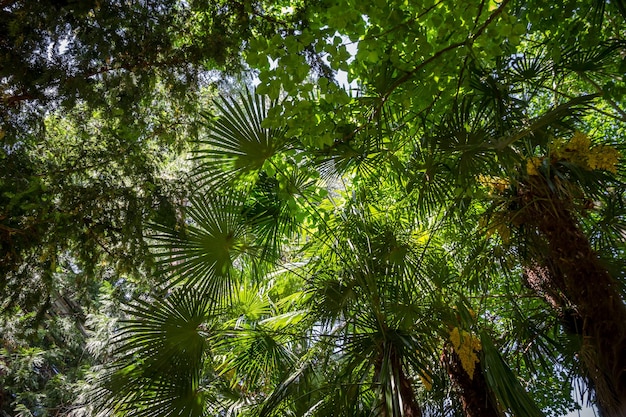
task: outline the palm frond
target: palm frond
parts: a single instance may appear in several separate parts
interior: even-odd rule
[[[532,54],[526,53],[512,57],[510,64],[510,72],[516,81],[527,83],[527,82],[540,83],[545,78],[550,76],[553,70],[553,65],[546,55],[545,51],[541,50]]]
[[[247,224],[254,235],[256,244],[259,249],[258,258],[270,261],[277,259],[281,254],[282,241],[294,236],[297,230],[298,222],[295,207],[295,200],[298,196],[307,195],[306,191],[314,183],[307,174],[295,167],[289,172],[283,175],[282,182],[261,171],[255,184],[246,195],[243,211],[243,215]]]
[[[494,394],[499,403],[515,415],[534,417],[544,417],[544,413],[539,409],[529,394],[524,390],[519,381],[502,358],[500,354],[493,344],[489,335],[485,332],[481,331],[480,336],[483,352],[483,357],[481,361],[485,378],[490,389]]]
[[[382,164],[386,163],[386,157],[389,152],[384,145],[388,140],[380,138],[376,131],[372,132],[368,126],[363,127],[360,131],[356,126],[352,126],[347,130],[342,138],[338,139],[331,145],[321,150],[317,151],[315,161],[323,178],[328,179],[337,178],[347,174],[355,174],[365,178],[370,177],[381,168]]]
[[[297,385],[305,385],[309,372],[315,372],[315,368],[311,361],[304,361],[296,367],[295,371],[292,372],[277,385],[263,403],[259,412],[259,417],[268,417],[274,414],[287,399],[296,397],[296,396],[301,388]],[[306,407],[310,410],[314,409],[316,405],[309,402]]]
[[[250,174],[255,174],[262,168],[264,163],[284,147],[287,141],[286,135],[286,129],[263,127],[263,122],[266,118],[271,104],[267,102],[266,98],[247,91],[236,98],[230,98],[222,97],[215,105],[220,114],[215,117],[208,113],[204,114],[207,126],[209,131],[206,138],[199,141],[200,147],[195,157],[199,162],[195,171],[195,175],[199,184],[211,187],[218,187],[239,176]]]
[[[244,208],[241,199],[234,195],[222,195],[213,193],[192,197],[187,213],[187,222],[180,232],[158,225],[152,227],[160,233],[153,237],[158,242],[152,247],[160,252],[160,262],[164,271],[172,275],[170,286],[180,283],[198,288],[204,294],[218,304],[228,296],[235,274],[233,270],[236,260],[242,256],[251,254],[255,251],[243,217]]]
[[[122,359],[115,362],[105,375],[99,395],[107,398],[102,404],[124,415],[141,417],[146,416],[168,417],[172,416],[199,417],[207,415],[209,407],[209,398],[200,388],[207,334],[204,328],[209,316],[210,301],[199,294],[179,289],[162,301],[153,301],[137,300],[128,310],[133,318],[124,322],[117,340],[118,347],[117,352]]]
[[[279,376],[283,374],[294,365],[295,359],[285,343],[284,337],[278,332],[270,332],[260,327],[229,330],[218,334],[213,340],[214,348],[227,352],[226,359],[218,368],[219,373],[229,376],[231,383],[240,386],[247,391],[253,391],[258,390],[264,386],[268,386]]]
[[[205,331],[201,329],[208,319],[212,308],[210,299],[198,293],[179,288],[161,301],[136,300],[129,308],[127,312],[131,318],[122,322],[122,329],[118,337],[120,344],[119,353],[130,352],[140,352],[145,363],[151,355],[156,355],[153,361],[156,366],[174,366],[163,358],[175,359],[176,354],[194,363],[200,360],[204,347]]]
[[[209,396],[189,383],[182,386],[179,381],[162,378],[158,379],[151,376],[134,382],[140,382],[137,390],[123,397],[117,397],[114,404],[109,404],[109,408],[117,415],[133,417],[207,417],[212,415],[211,410],[216,406],[209,402]],[[115,379],[113,383],[119,383]]]
[[[601,71],[614,60],[616,59],[616,52],[620,50],[623,46],[621,42],[615,41],[610,42],[587,49],[581,48],[580,45],[573,45],[563,51],[562,56],[562,61],[561,66],[565,69],[572,71],[587,73]],[[619,54],[617,57],[619,59]]]

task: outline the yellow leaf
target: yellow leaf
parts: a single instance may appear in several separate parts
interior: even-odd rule
[[[431,376],[427,373],[424,373],[424,375],[419,375],[421,381],[427,391],[430,391],[432,388],[432,380]]]
[[[496,192],[501,194],[508,189],[510,185],[510,181],[507,179],[495,176],[490,176],[480,174],[477,179],[480,184],[485,187],[489,189],[490,194]]]
[[[460,330],[456,327],[450,331],[450,340],[456,353],[459,357],[463,368],[471,378],[473,378],[474,372],[479,359],[477,354],[482,348],[479,338],[466,331]]]
[[[578,152],[585,153],[590,149],[591,145],[591,140],[588,135],[578,131],[576,131],[566,146],[566,150],[574,152]]]
[[[526,170],[528,175],[531,176],[536,176],[540,175],[540,173],[538,169],[541,165],[543,161],[544,157],[532,157],[526,161]]]
[[[617,173],[617,167],[621,155],[619,151],[612,147],[607,145],[600,145],[593,148],[588,155],[588,164],[590,169],[605,170],[613,173]]]
[[[450,331],[450,340],[455,350],[460,348],[461,344],[461,338],[460,333],[458,327],[455,327],[454,329]]]

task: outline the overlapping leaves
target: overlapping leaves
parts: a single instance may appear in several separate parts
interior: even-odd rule
[[[286,130],[279,128],[267,128],[262,124],[266,118],[270,106],[265,97],[248,92],[237,97],[223,98],[214,104],[219,113],[216,117],[206,112],[205,117],[209,130],[206,138],[199,141],[200,147],[195,158],[199,161],[196,172],[198,183],[203,184],[208,184],[214,187],[228,182],[238,177],[256,174],[263,167],[264,163],[285,146],[287,142]]]

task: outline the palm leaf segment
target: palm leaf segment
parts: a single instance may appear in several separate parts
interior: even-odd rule
[[[178,290],[162,301],[139,301],[127,312],[134,318],[127,321],[118,339],[119,347],[118,352],[125,360],[107,373],[100,396],[107,399],[104,405],[115,414],[140,417],[155,416],[163,417],[178,416],[198,417],[206,415],[210,409],[210,397],[200,389],[206,344],[205,324],[210,310],[210,301],[198,293]]]
[[[261,126],[267,110],[265,100],[248,94],[239,101],[223,99],[217,106],[223,114],[214,120],[205,148],[199,152],[203,161],[197,171],[206,191],[193,197],[185,208],[185,223],[177,230],[158,225],[152,225],[157,232],[153,248],[161,253],[160,264],[171,279],[167,286],[175,290],[165,301],[152,303],[139,300],[129,312],[133,319],[126,323],[120,341],[123,347],[119,354],[132,356],[130,361],[122,360],[110,374],[109,384],[105,387],[111,392],[109,406],[120,401],[139,405],[136,415],[171,416],[204,416],[212,407],[210,399],[220,398],[220,409],[239,409],[250,401],[254,402],[254,394],[269,382],[270,370],[286,370],[285,364],[293,363],[288,350],[279,334],[283,326],[298,321],[300,314],[291,312],[269,319],[267,310],[254,319],[228,321],[243,293],[239,281],[240,276],[259,277],[263,273],[260,267],[264,260],[274,260],[279,252],[278,242],[282,234],[290,232],[292,221],[290,210],[278,181],[260,170],[265,162],[284,144],[284,133],[276,129],[266,129]],[[247,183],[246,173],[254,177],[253,186],[246,194],[223,191],[225,183],[240,179]],[[203,373],[211,371],[216,380],[232,378],[230,388],[203,383]],[[205,363],[204,357],[209,350],[223,358],[214,363]],[[223,324],[214,328],[213,335],[204,334],[200,329],[223,320]],[[304,187],[296,171],[290,185],[296,188]],[[130,411],[116,407],[122,414]]]
[[[269,415],[283,401],[291,400],[296,408],[300,399],[307,398],[312,415],[387,415],[392,416],[417,415],[419,408],[416,404],[410,377],[425,369],[425,363],[435,360],[428,352],[437,352],[436,346],[430,345],[425,331],[432,323],[423,324],[419,277],[420,273],[419,254],[410,247],[410,222],[400,220],[392,214],[386,220],[382,214],[373,215],[365,205],[356,203],[328,224],[328,241],[312,244],[310,249],[316,253],[310,265],[311,319],[315,318],[309,337],[310,347],[299,369],[276,388],[264,406],[262,415]]]
[[[276,375],[282,375],[293,365],[294,359],[288,347],[289,338],[284,333],[304,318],[304,312],[295,310],[283,312],[282,305],[287,301],[283,299],[272,299],[268,293],[271,288],[271,284],[264,288],[249,283],[243,285],[236,290],[226,315],[233,318],[223,323],[222,330],[211,338],[212,346],[215,351],[224,352],[219,356],[223,359],[216,368],[219,373],[230,380],[231,386],[254,397],[254,393],[261,392],[272,383]],[[296,293],[287,298],[294,302],[304,294]]]
[[[294,231],[294,204],[294,195],[301,192],[310,185],[310,176],[299,171],[297,164],[290,160],[286,162],[273,159],[279,152],[285,150],[290,141],[286,136],[286,129],[264,127],[263,123],[273,105],[264,97],[247,90],[236,97],[223,97],[214,103],[219,115],[215,116],[205,113],[208,131],[206,138],[199,141],[200,148],[197,152],[195,159],[199,162],[194,171],[200,187],[210,190],[210,194],[224,194],[223,189],[234,189],[245,190],[245,195],[230,195],[230,200],[236,204],[243,203],[230,212],[242,215],[237,220],[240,224],[244,224],[253,234],[260,252],[256,254],[262,259],[275,258],[279,255],[281,237]],[[191,202],[192,209],[197,203],[211,206],[211,202],[199,201],[206,198],[202,196]],[[195,217],[208,219],[208,210],[203,210]]]
[[[239,100],[223,98],[214,104],[221,115],[214,117],[208,113],[204,113],[209,129],[207,138],[199,141],[201,148],[197,153],[196,159],[200,161],[197,171],[198,180],[202,184],[208,184],[214,187],[247,174],[256,174],[263,166],[265,162],[285,146],[286,142],[285,129],[263,127],[263,122],[267,116],[269,106],[264,97],[246,91],[245,95],[240,95]]]
[[[235,273],[234,268],[237,260],[243,256],[253,254],[254,250],[252,239],[243,217],[244,209],[241,199],[235,196],[229,196],[207,193],[206,195],[193,198],[188,209],[187,223],[182,231],[178,232],[157,225],[153,227],[161,233],[155,236],[158,243],[153,247],[165,251],[160,260],[164,270],[174,275],[172,284],[182,282],[197,289],[218,305],[229,293]]]

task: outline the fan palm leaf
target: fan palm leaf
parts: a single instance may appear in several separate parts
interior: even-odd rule
[[[482,347],[484,353],[481,362],[484,367],[484,374],[491,389],[500,403],[509,410],[515,411],[516,415],[533,416],[542,417],[544,414],[520,384],[519,381],[504,361],[492,342],[490,337],[486,333],[482,332],[480,336]]]
[[[164,271],[172,276],[171,285],[182,283],[196,288],[212,300],[217,307],[229,294],[233,281],[237,276],[234,270],[237,260],[244,256],[254,254],[255,248],[251,236],[244,220],[243,214],[245,210],[241,199],[234,195],[224,195],[208,193],[204,195],[193,197],[187,210],[187,221],[181,232],[157,225],[152,226],[159,234],[153,236],[157,243],[152,247],[161,253],[161,264]]]
[[[208,113],[204,114],[207,125],[209,131],[206,138],[199,141],[200,148],[197,152],[195,159],[199,161],[195,172],[198,182],[212,187],[216,187],[242,175],[255,174],[261,169],[266,161],[287,145],[286,129],[278,128],[265,128],[263,123],[271,106],[264,97],[257,95],[250,91],[246,91],[237,98],[224,98],[214,103],[220,114],[215,117]]]
[[[122,358],[107,371],[100,396],[106,395],[105,405],[123,415],[142,417],[147,416],[168,417],[172,416],[201,417],[207,415],[210,405],[210,398],[201,388],[201,382],[207,335],[205,327],[211,309],[209,300],[198,293],[192,293],[179,289],[171,294],[162,301],[137,301],[128,309],[132,318],[124,322],[117,340],[118,348],[117,353]]]

